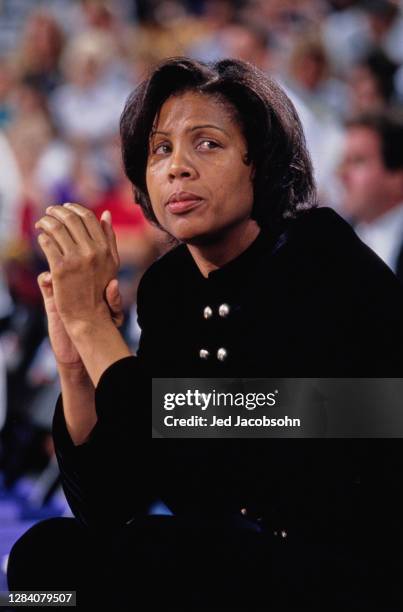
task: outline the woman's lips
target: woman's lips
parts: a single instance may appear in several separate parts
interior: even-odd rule
[[[189,199],[169,202],[167,205],[168,210],[174,214],[179,214],[187,212],[199,206],[204,200],[200,198],[191,200]]]

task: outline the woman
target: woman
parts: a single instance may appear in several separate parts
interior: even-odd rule
[[[138,354],[133,357],[115,325],[117,255],[112,229],[105,218],[101,226],[89,210],[77,204],[51,207],[38,223],[40,244],[49,262],[51,278],[39,277],[49,321],[49,331],[58,364],[62,393],[55,412],[54,439],[66,494],[76,519],[47,521],[34,527],[16,543],[9,559],[9,588],[32,588],[40,582],[30,567],[30,581],[20,565],[23,558],[37,558],[37,545],[43,550],[40,564],[41,588],[78,584],[85,595],[106,574],[96,561],[99,543],[114,554],[109,579],[120,593],[122,609],[145,588],[162,604],[206,609],[263,606],[329,607],[329,594],[341,610],[358,601],[368,606],[375,596],[362,586],[368,582],[365,528],[358,529],[364,508],[371,522],[381,492],[393,496],[383,480],[383,470],[389,470],[387,450],[379,442],[376,452],[379,486],[374,488],[371,470],[374,448],[363,441],[262,440],[179,440],[142,446],[148,438],[151,377],[239,377],[398,376],[401,370],[403,294],[395,277],[333,210],[316,207],[314,178],[299,119],[284,92],[255,68],[237,60],[225,60],[209,66],[183,58],[165,60],[130,97],[122,115],[121,130],[126,173],[136,189],[136,198],[149,220],[165,230],[178,245],[153,264],[143,276],[138,293],[138,315],[142,333]],[[147,517],[151,504],[160,498],[175,516]],[[78,559],[93,571],[85,579],[83,569],[74,572],[66,559]],[[379,581],[381,569],[376,564],[372,576]],[[44,550],[52,551],[46,564]],[[357,478],[365,483],[359,490]]]

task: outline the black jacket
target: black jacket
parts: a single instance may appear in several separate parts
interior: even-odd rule
[[[263,230],[255,241],[241,256],[219,269],[210,273],[207,279],[202,276],[185,245],[179,246],[152,265],[141,281],[138,298],[139,323],[143,331],[139,353],[142,363],[155,376],[264,376],[316,377],[339,376],[399,376],[402,372],[402,293],[393,274],[379,258],[360,241],[348,224],[329,208],[316,209],[289,223],[286,232],[274,238]],[[220,317],[218,311],[220,304],[228,304],[231,310],[226,318]],[[217,351],[223,347],[228,354],[224,361],[217,360]],[[202,316],[207,305],[214,311],[209,320]],[[200,359],[201,348],[210,352],[207,359]]]
[[[252,245],[236,259],[203,278],[184,244],[155,261],[142,278],[138,294],[138,315],[142,333],[138,355],[118,361],[103,374],[96,390],[97,423],[87,443],[75,448],[67,432],[60,398],[54,416],[54,440],[66,495],[74,513],[85,525],[111,527],[128,523],[135,515],[144,513],[153,500],[162,499],[175,514],[234,514],[243,509],[274,531],[283,528],[300,533],[340,533],[334,523],[352,526],[361,522],[363,516],[380,524],[380,507],[396,513],[403,461],[401,440],[277,439],[190,439],[150,441],[151,400],[151,377],[399,377],[402,372],[403,310],[402,288],[386,265],[360,241],[348,224],[330,209],[320,208],[305,213],[298,219],[288,222],[285,231],[277,237],[263,230]],[[226,317],[218,313],[222,303],[230,308]],[[220,348],[227,352],[223,361],[216,357]]]

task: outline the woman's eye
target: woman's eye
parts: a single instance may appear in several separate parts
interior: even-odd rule
[[[155,154],[164,154],[169,153],[169,145],[164,143],[154,147],[153,152]]]
[[[199,148],[201,148],[205,150],[211,150],[218,147],[219,145],[215,142],[211,140],[206,139],[199,142],[198,147]]]

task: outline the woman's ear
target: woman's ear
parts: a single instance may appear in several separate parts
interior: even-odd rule
[[[252,161],[248,152],[248,150],[243,157],[242,159],[243,163],[247,166],[250,166],[251,164],[251,173],[250,177],[251,181],[253,181],[255,177],[256,167],[255,169],[255,164],[252,164]]]
[[[248,152],[246,152],[243,157],[243,161],[245,164],[246,165],[251,165],[251,175],[250,177],[252,181],[254,180],[255,176],[255,165],[253,164],[251,164],[251,159]]]

